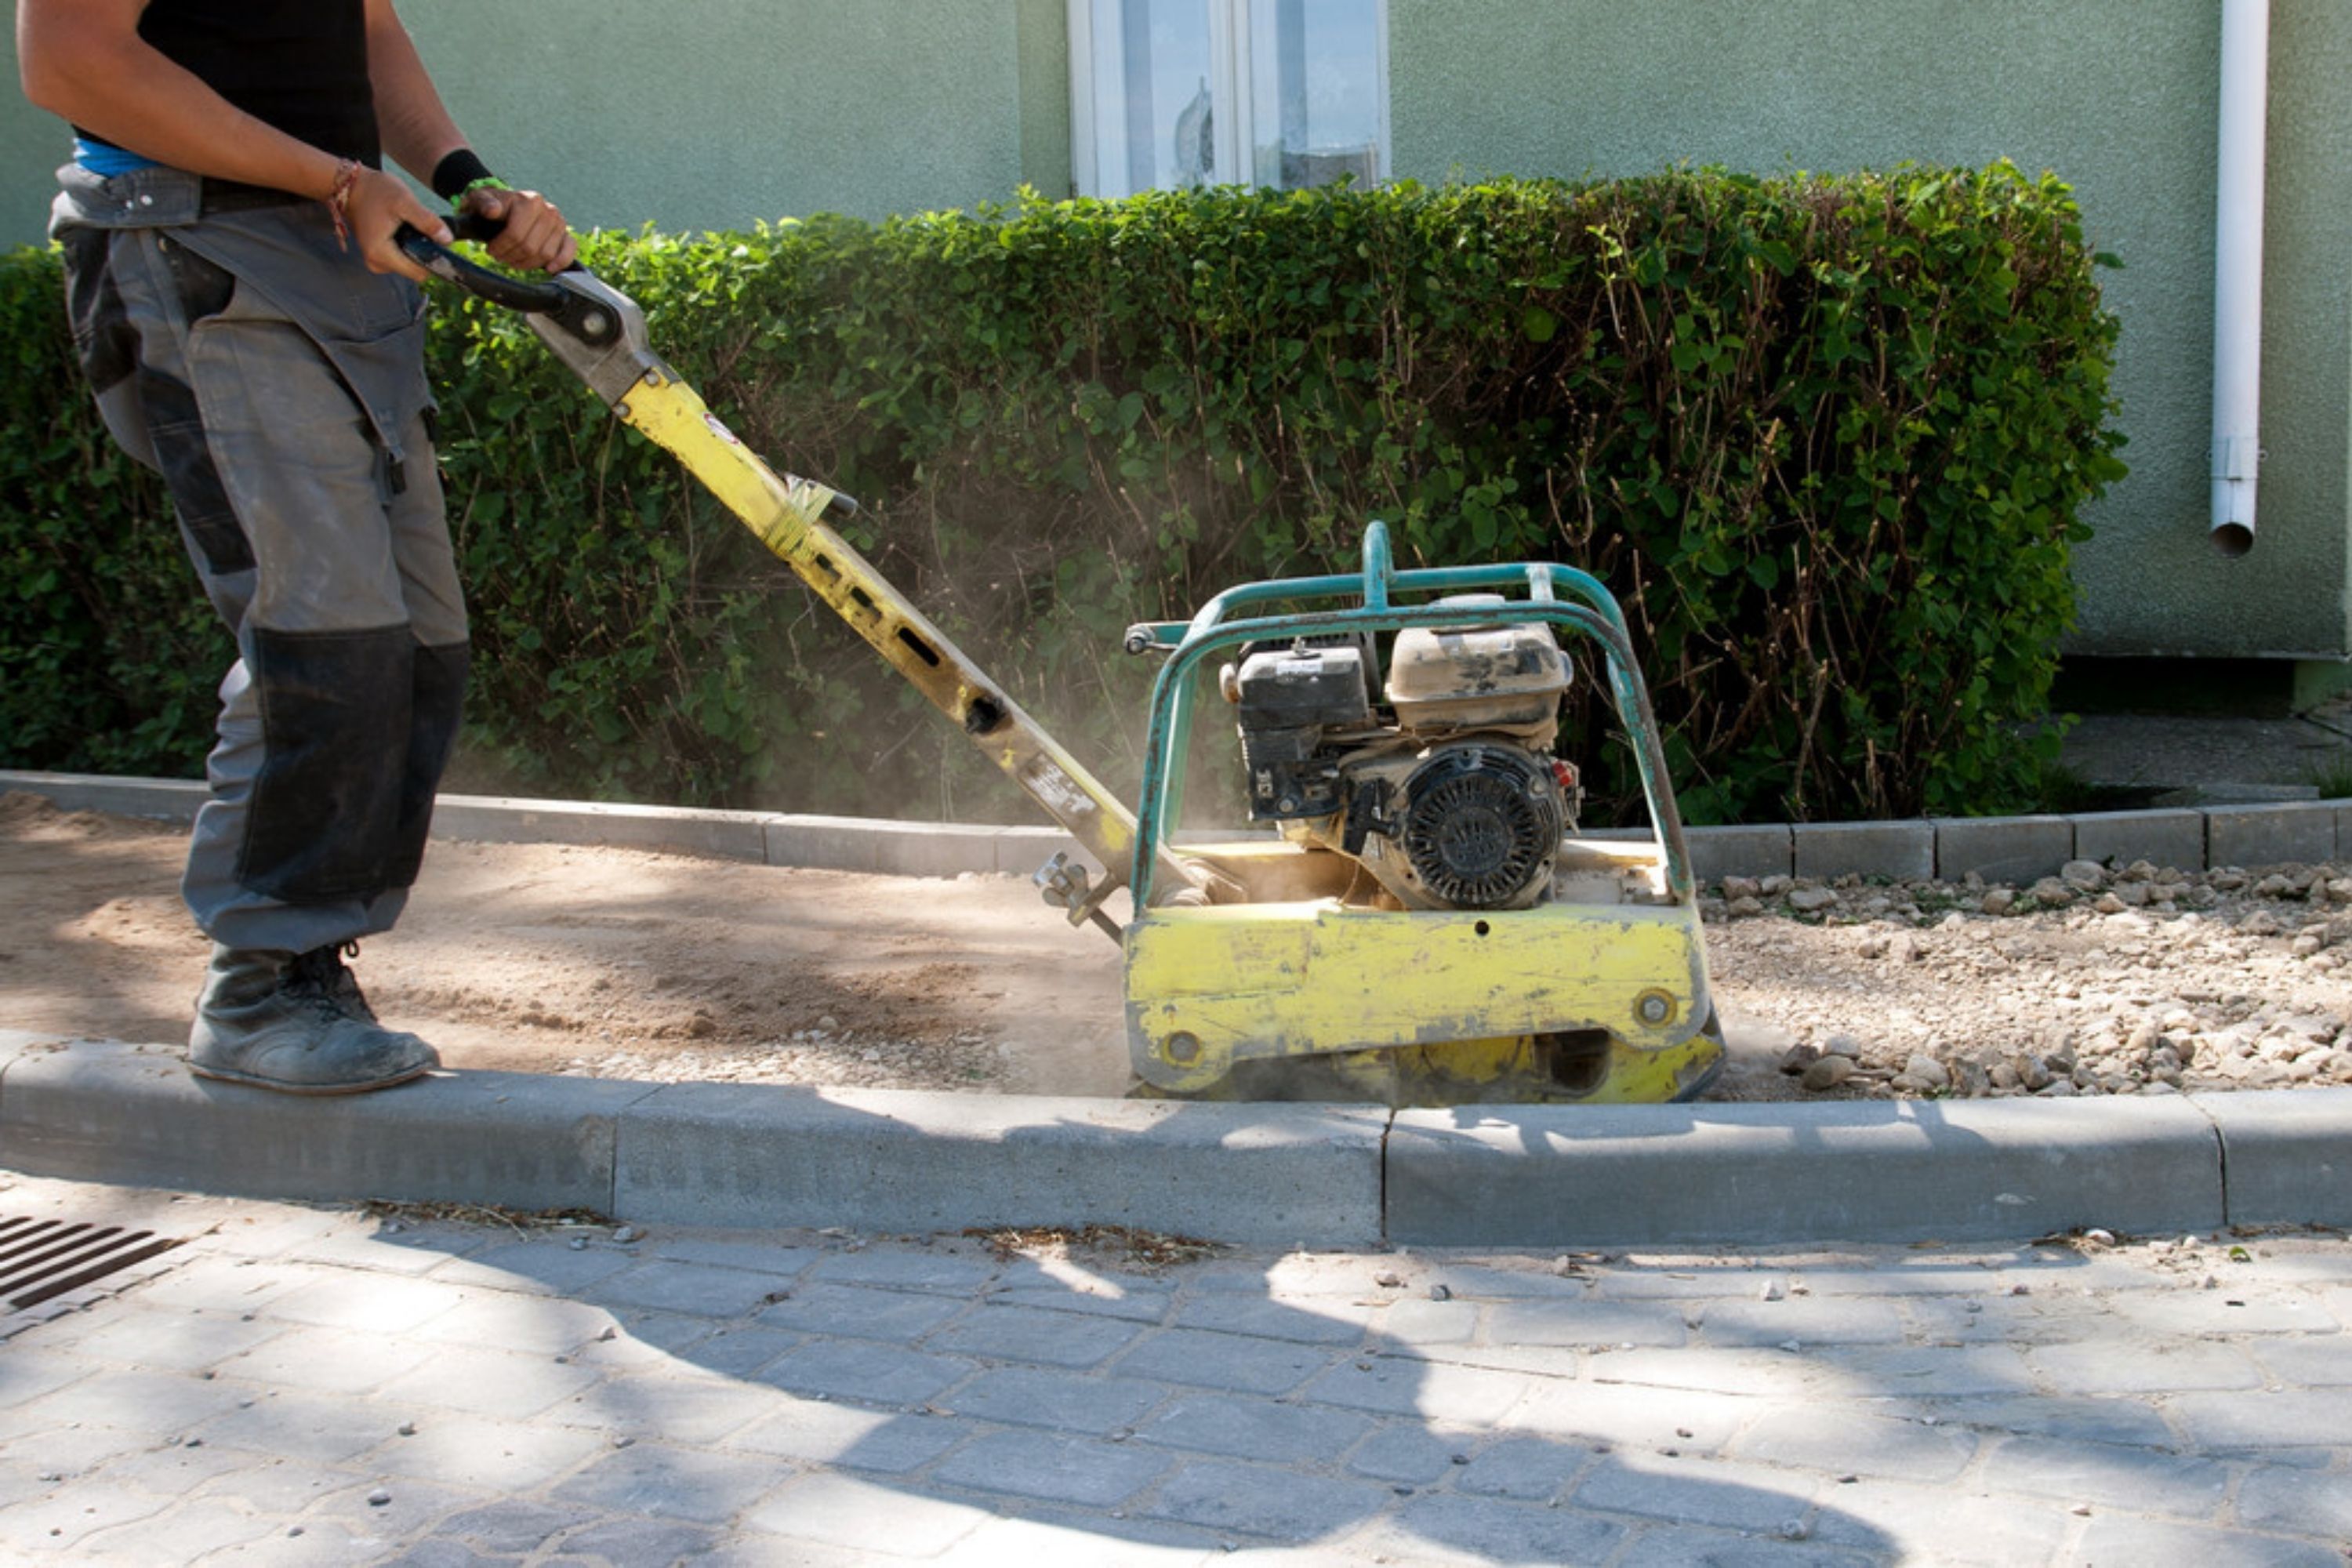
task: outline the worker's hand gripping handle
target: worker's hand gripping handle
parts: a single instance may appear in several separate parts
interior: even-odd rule
[[[395,233],[395,241],[411,258],[436,277],[458,286],[486,301],[529,315],[560,313],[572,293],[555,282],[521,278],[480,266],[439,245],[410,225],[403,224]],[[457,240],[486,241],[495,238],[504,228],[503,222],[471,211],[453,215],[449,225]]]

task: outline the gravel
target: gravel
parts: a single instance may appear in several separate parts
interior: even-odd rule
[[[2352,1083],[2352,866],[2334,863],[2186,872],[2140,862],[2119,869],[2078,860],[2025,888],[1964,882],[1727,879],[1702,900],[1716,990],[1730,1022],[1735,1060],[1717,1093],[1730,1099],[1994,1097],[2168,1093]]]

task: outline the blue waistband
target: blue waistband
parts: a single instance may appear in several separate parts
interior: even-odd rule
[[[108,178],[158,165],[152,160],[91,137],[77,136],[74,142],[76,162],[95,174]]]

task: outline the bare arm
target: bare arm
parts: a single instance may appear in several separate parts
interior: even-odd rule
[[[257,184],[324,201],[335,191],[341,161],[233,107],[202,80],[145,43],[136,31],[148,0],[17,0],[16,36],[23,87],[30,101],[139,154],[198,174]],[[354,237],[370,268],[424,277],[390,239],[404,220],[441,239],[447,237],[446,226],[397,176],[362,169],[346,206]]]
[[[391,0],[366,0],[370,74],[381,137],[387,153],[421,180],[429,182],[441,159],[469,144],[444,106]],[[484,189],[467,194],[465,205],[507,223],[506,230],[490,247],[493,256],[510,266],[558,271],[572,262],[576,248],[558,208],[535,192]]]

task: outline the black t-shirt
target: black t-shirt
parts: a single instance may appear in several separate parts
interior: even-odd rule
[[[380,166],[381,149],[368,68],[364,0],[151,0],[138,25],[141,38],[205,82],[230,103],[280,131],[337,156]]]

